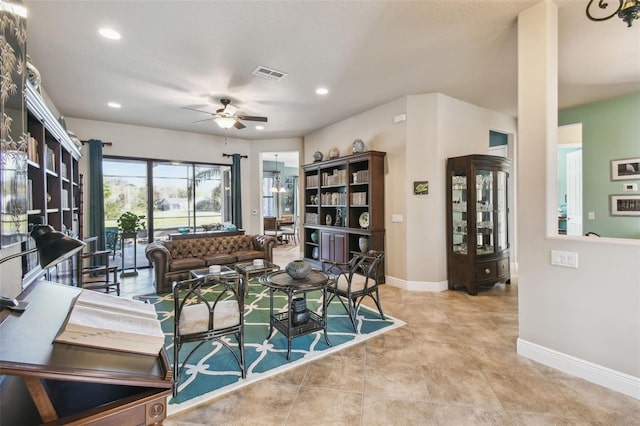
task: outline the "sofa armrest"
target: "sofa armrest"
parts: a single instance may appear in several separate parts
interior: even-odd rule
[[[155,283],[157,291],[163,290],[166,285],[164,278],[169,269],[169,262],[172,257],[168,249],[159,241],[155,241],[149,244],[148,244],[145,250],[145,254],[148,260],[153,264],[155,280]]]
[[[265,260],[269,262],[273,262],[273,254],[272,256],[273,249],[277,242],[276,238],[264,235],[253,235],[253,243],[256,250],[264,251],[265,255]]]

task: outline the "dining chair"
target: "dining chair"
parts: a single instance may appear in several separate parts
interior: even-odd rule
[[[283,225],[279,227],[279,231],[281,232],[282,238],[288,242],[293,241],[296,246],[298,243],[298,221],[293,219],[293,215],[290,215],[292,219],[288,219],[293,223],[287,225]]]
[[[281,237],[279,233],[278,225],[276,217],[264,217],[263,220],[264,235],[270,236],[274,236],[281,243]]]
[[[241,371],[241,378],[246,378],[244,341],[244,279],[240,274],[217,278],[210,276],[206,276],[173,283],[174,317],[173,378],[173,397],[177,395],[181,375],[191,356],[206,342],[214,341],[228,349],[236,360]],[[186,356],[180,359],[180,351],[184,345],[191,342],[198,342],[197,344],[188,346],[189,350]],[[234,336],[237,343],[237,350],[233,348],[225,336]]]
[[[327,307],[336,296],[347,311],[355,332],[357,330],[357,314],[362,300],[368,296],[373,300],[382,319],[386,319],[381,306],[379,295],[380,271],[383,264],[384,255],[382,251],[371,250],[366,253],[358,253],[346,263],[322,261],[322,269],[331,276],[327,292],[331,294],[327,303]]]

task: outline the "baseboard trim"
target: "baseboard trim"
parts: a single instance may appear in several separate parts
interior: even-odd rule
[[[572,375],[640,400],[640,378],[636,377],[587,361],[518,338],[517,343],[517,353],[522,356]]]
[[[414,281],[410,281],[404,280],[390,276],[391,275],[386,275],[385,280],[386,283],[398,288],[411,291],[436,292],[444,291],[448,289],[447,281],[437,282]]]

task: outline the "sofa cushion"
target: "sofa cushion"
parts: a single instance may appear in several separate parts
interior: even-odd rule
[[[189,258],[175,259],[169,262],[169,271],[178,271],[196,269],[201,268],[207,266],[205,260],[191,257]]]
[[[237,256],[238,261],[246,261],[256,259],[264,258],[264,251],[248,250],[243,250],[236,252],[233,254]]]
[[[205,260],[207,265],[223,265],[237,262],[237,258],[235,255],[222,253],[220,254],[212,254],[204,256],[202,260]]]

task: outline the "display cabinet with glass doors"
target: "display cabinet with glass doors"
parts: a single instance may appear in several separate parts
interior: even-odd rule
[[[448,288],[452,290],[462,285],[471,295],[476,295],[479,287],[491,286],[499,282],[510,284],[508,222],[508,180],[511,162],[508,158],[486,155],[470,155],[447,159],[447,246]]]

